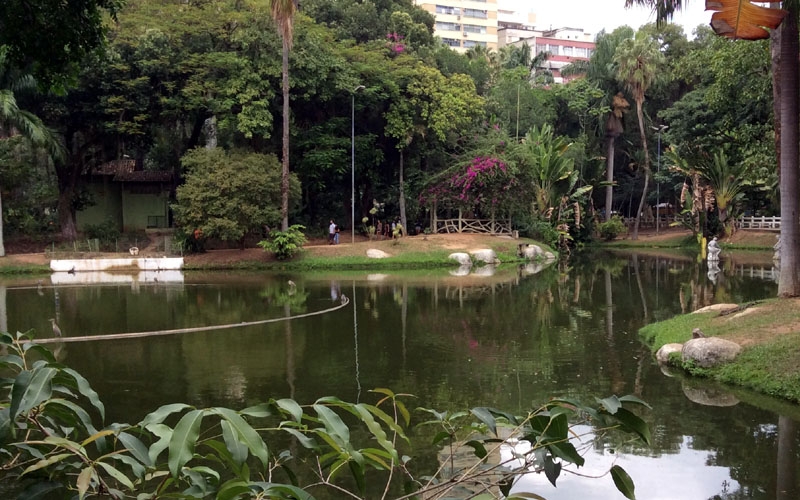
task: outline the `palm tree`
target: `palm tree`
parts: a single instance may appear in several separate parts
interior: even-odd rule
[[[37,92],[37,84],[31,75],[21,73],[11,68],[7,46],[0,46],[0,141],[17,136],[22,136],[28,139],[33,146],[46,148],[54,156],[60,156],[61,152],[58,142],[50,131],[36,115],[18,107],[16,95],[26,92],[33,93]],[[5,256],[5,251],[3,239],[2,210],[2,199],[0,195],[0,257]]]
[[[281,194],[281,231],[287,231],[289,226],[288,221],[289,175],[289,116],[290,112],[289,103],[289,55],[293,40],[293,28],[294,16],[298,7],[297,0],[270,0],[271,13],[282,39],[282,97],[283,103],[282,116],[283,120]]]
[[[646,92],[654,82],[660,66],[664,64],[664,57],[660,50],[658,42],[650,37],[643,31],[639,31],[634,38],[623,41],[617,49],[614,59],[617,69],[618,78],[635,100],[641,142],[644,154],[644,163],[645,179],[642,194],[637,211],[632,236],[633,241],[637,239],[641,213],[643,209],[647,194],[650,176],[650,159],[644,122],[643,107]]]
[[[628,27],[622,27],[609,34],[601,31],[596,40],[596,47],[590,59],[587,69],[587,79],[605,91],[605,104],[608,109],[604,125],[604,137],[606,141],[606,178],[605,219],[610,220],[613,209],[613,192],[615,151],[616,139],[623,133],[623,114],[630,105],[619,90],[619,84],[612,70],[613,66],[612,62],[618,45],[624,40],[633,37],[633,30]]]
[[[713,195],[713,199],[718,211],[719,220],[723,225],[726,236],[733,233],[733,219],[729,218],[731,210],[736,201],[741,198],[744,187],[742,172],[740,165],[731,165],[724,151],[718,151],[708,160],[700,164],[698,168],[700,174],[707,179]]]

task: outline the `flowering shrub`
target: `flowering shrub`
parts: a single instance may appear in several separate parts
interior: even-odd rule
[[[439,203],[445,206],[449,206],[476,209],[503,209],[511,202],[514,195],[513,189],[519,184],[506,164],[501,159],[490,156],[478,156],[469,161],[466,165],[453,171],[439,182],[432,185],[421,194],[420,199],[421,204]]]
[[[406,47],[402,40],[404,39],[403,35],[396,33],[390,33],[386,35],[389,41],[387,45],[392,53],[397,55],[402,53],[405,51]]]

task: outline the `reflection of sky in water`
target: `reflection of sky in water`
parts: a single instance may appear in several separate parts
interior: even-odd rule
[[[570,466],[566,468],[577,472],[580,476],[565,471],[558,477],[556,489],[551,485],[543,473],[526,475],[519,480],[511,490],[516,493],[530,492],[538,494],[549,500],[569,499],[594,500],[625,498],[617,489],[608,471],[614,465],[620,465],[631,477],[635,485],[636,499],[644,500],[708,499],[725,492],[735,492],[740,486],[731,478],[728,468],[707,465],[710,452],[691,448],[691,437],[684,436],[677,454],[663,454],[657,457],[638,456],[621,453],[605,453],[592,449],[584,454],[586,461],[583,467],[577,468]],[[501,451],[501,461],[509,460],[512,454],[506,446]]]

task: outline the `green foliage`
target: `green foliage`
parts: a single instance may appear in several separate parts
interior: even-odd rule
[[[228,152],[220,148],[210,150],[198,148],[189,152],[181,160],[186,172],[186,182],[177,189],[177,202],[173,207],[177,224],[188,233],[199,227],[206,238],[217,238],[224,241],[237,241],[243,246],[246,234],[252,230],[259,230],[265,225],[275,226],[280,220],[280,166],[275,156],[250,153]],[[296,177],[292,177],[291,188],[294,199],[298,197],[299,186]]]
[[[430,418],[418,425],[440,427],[433,439],[434,446],[449,445],[451,453],[466,446],[473,451],[473,465],[466,473],[445,467],[416,476],[406,464],[414,459],[407,433],[413,417],[405,403],[410,395],[375,388],[375,404],[346,402],[334,397],[324,397],[307,406],[290,399],[274,399],[237,411],[225,407],[199,408],[184,404],[168,404],[154,410],[134,425],[116,423],[97,428],[95,422],[104,420],[105,408],[85,377],[56,362],[51,352],[22,335],[1,334],[0,343],[8,354],[0,360],[0,368],[11,377],[0,382],[0,445],[4,486],[22,499],[47,491],[65,496],[70,490],[80,497],[137,495],[141,497],[314,499],[315,492],[365,497],[367,478],[371,471],[391,472],[383,478],[387,483],[379,489],[392,493],[402,481],[412,489],[406,491],[427,498],[447,498],[458,486],[468,486],[487,493],[498,487],[507,494],[514,479],[533,470],[544,473],[554,486],[562,471],[585,464],[580,447],[590,447],[606,433],[616,429],[633,434],[647,444],[651,439],[646,423],[626,407],[647,405],[633,396],[604,398],[587,405],[573,400],[553,400],[520,416],[489,407],[451,412],[417,409]],[[501,467],[485,468],[489,455],[507,444],[500,437],[500,429],[531,445],[528,451],[519,451]],[[616,465],[610,473],[619,490],[632,499],[634,481]],[[595,427],[594,438],[574,439],[573,425],[590,421]],[[280,468],[286,476],[272,474]],[[300,480],[310,476],[309,484]]]
[[[270,231],[268,239],[261,241],[257,244],[266,251],[272,252],[278,260],[288,260],[302,250],[302,246],[306,243],[307,239],[303,233],[305,226],[299,225],[292,225],[285,231],[274,230]]]
[[[599,223],[597,227],[599,233],[602,238],[607,241],[611,241],[620,235],[625,233],[627,229],[621,217],[615,215],[610,220]]]
[[[85,226],[84,230],[88,238],[96,239],[100,240],[101,244],[105,244],[112,243],[119,238],[120,232],[117,227],[117,225],[112,219],[108,219],[101,224],[90,224]]]

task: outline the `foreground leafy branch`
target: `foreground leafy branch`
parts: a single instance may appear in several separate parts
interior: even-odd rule
[[[313,500],[318,495],[354,498],[443,498],[466,492],[473,498],[542,498],[532,492],[511,492],[513,485],[525,474],[543,473],[554,486],[562,472],[585,464],[578,446],[589,446],[605,432],[616,429],[632,433],[646,444],[651,440],[646,423],[623,405],[646,405],[637,398],[612,396],[589,406],[570,400],[553,400],[522,416],[486,407],[456,413],[419,408],[416,413],[429,419],[415,424],[418,432],[434,427],[433,445],[448,447],[438,470],[417,470],[408,431],[412,425],[412,414],[404,403],[411,396],[380,388],[371,392],[379,397],[375,404],[351,403],[327,396],[307,406],[290,399],[275,399],[237,411],[224,407],[198,408],[180,403],[161,406],[136,424],[113,423],[98,429],[93,422],[104,420],[105,407],[85,377],[55,361],[52,353],[23,334],[0,334],[0,370],[11,376],[0,381],[0,492],[26,499],[45,496],[135,498],[216,498],[222,500],[253,498]],[[634,498],[634,483],[621,467],[615,465],[609,471],[619,491],[628,498]],[[592,432],[581,437],[576,429],[579,424],[591,424]],[[466,465],[454,458],[466,449],[471,457]],[[500,459],[501,451],[510,451],[510,458]]]

